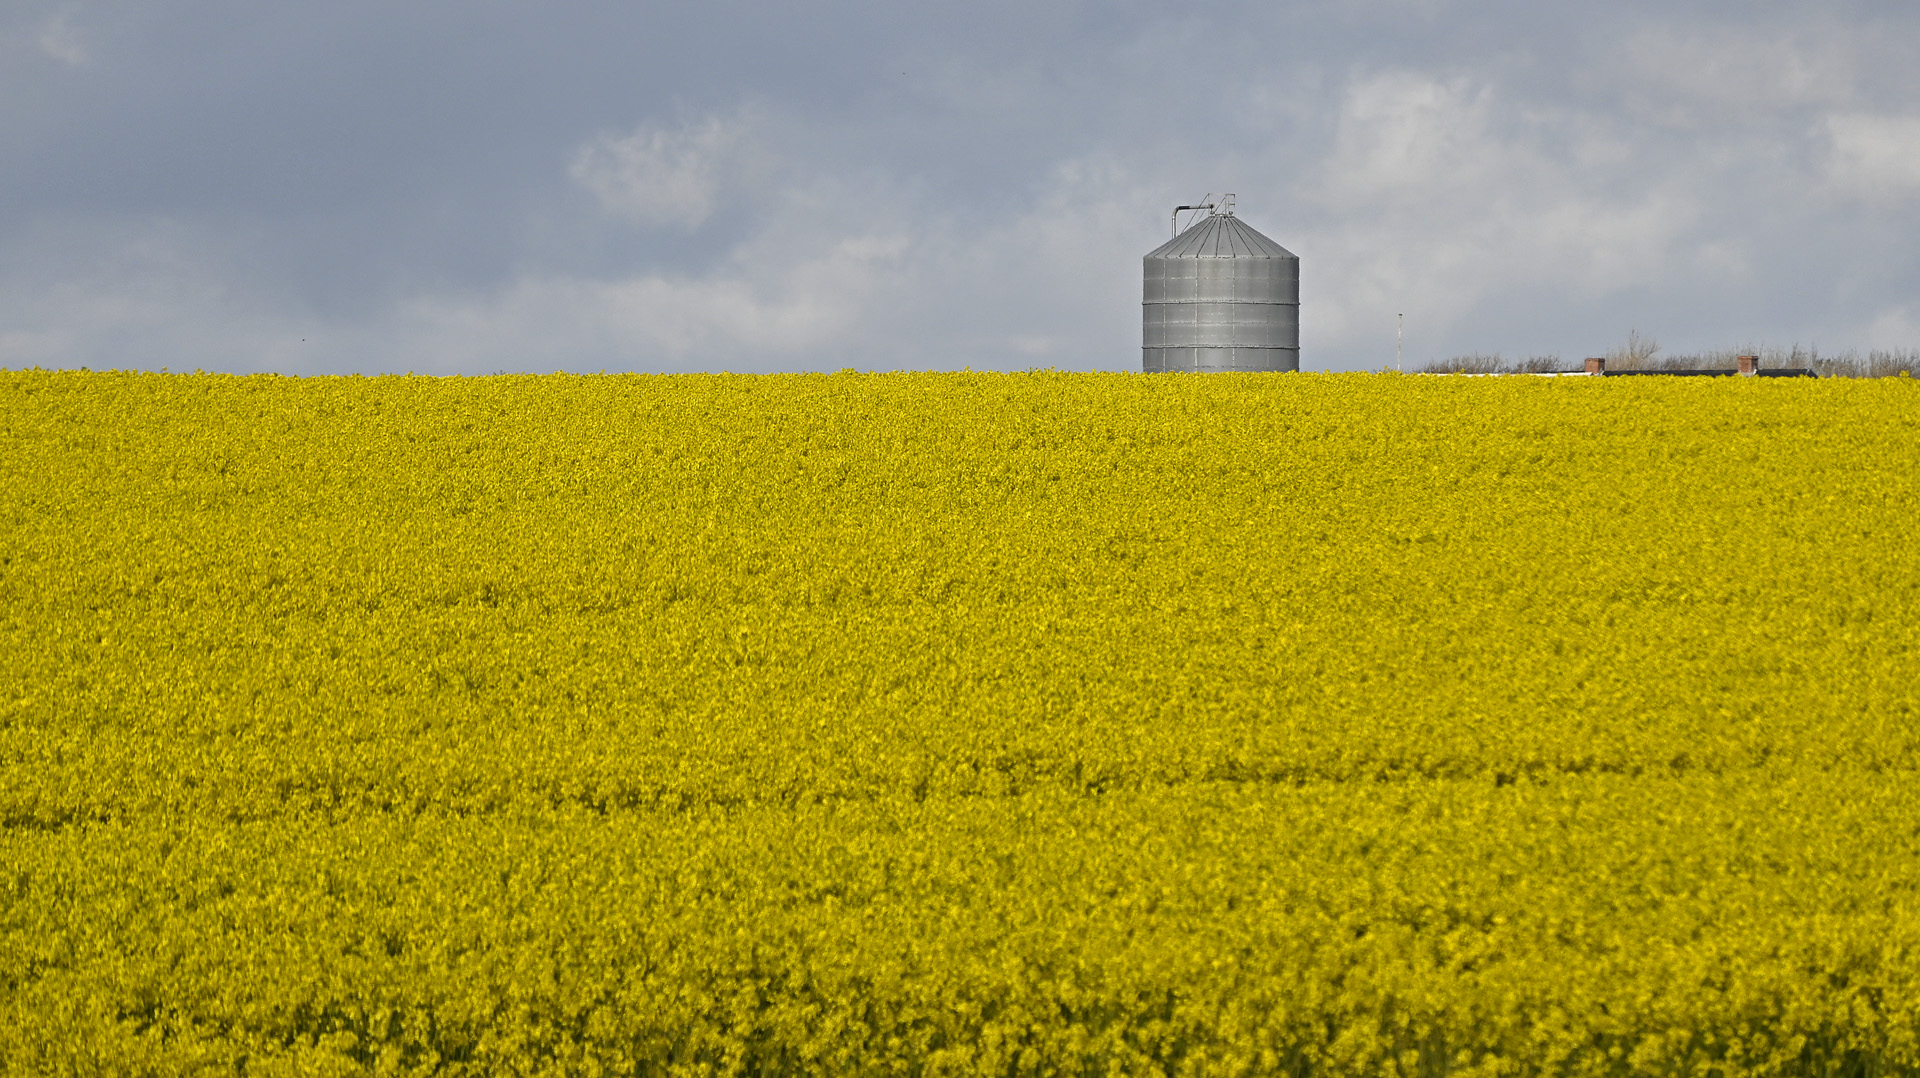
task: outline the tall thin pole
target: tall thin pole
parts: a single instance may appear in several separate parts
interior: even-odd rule
[[[1402,371],[1402,351],[1404,335],[1404,314],[1400,312],[1397,316],[1396,359],[1396,371]]]

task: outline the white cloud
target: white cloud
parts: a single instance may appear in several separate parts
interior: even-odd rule
[[[1438,80],[1420,73],[1400,71],[1363,78],[1350,85],[1343,99],[1334,146],[1325,167],[1329,180],[1327,195],[1347,204],[1444,200],[1505,167],[1509,153],[1488,131],[1491,90],[1460,79]]]
[[[35,37],[35,44],[42,53],[67,65],[78,66],[87,62],[89,54],[84,40],[74,23],[72,13],[63,10],[49,17],[41,24]]]
[[[89,62],[91,52],[77,13],[79,5],[48,3],[37,0],[16,0],[10,5],[0,5],[0,54],[16,51],[30,55],[36,54],[68,66],[80,66]]]
[[[587,365],[650,370],[707,369],[754,370],[796,366],[855,337],[907,245],[902,236],[852,236],[810,258],[796,259],[773,270],[756,272],[738,262],[705,277],[647,274],[618,279],[530,276],[490,294],[422,295],[403,304],[393,315],[394,333],[420,370],[547,369]]]
[[[1487,325],[1489,310],[1548,293],[1598,299],[1645,282],[1652,273],[1686,271],[1696,259],[1686,241],[1699,213],[1685,182],[1643,172],[1615,151],[1611,132],[1574,111],[1532,116],[1504,103],[1491,85],[1406,70],[1358,77],[1344,91],[1330,154],[1301,184],[1300,198],[1316,210],[1298,238],[1304,254],[1303,357],[1318,348],[1351,355],[1383,340],[1390,356],[1395,315],[1404,313],[1425,340],[1471,333],[1475,324]],[[1739,251],[1718,247],[1708,254],[1721,274],[1738,272]]]
[[[1407,314],[1409,362],[1466,351],[1599,351],[1635,326],[1678,349],[1773,335],[1854,347],[1869,327],[1874,341],[1911,348],[1915,309],[1906,303],[1915,258],[1904,241],[1920,213],[1920,121],[1912,115],[1914,39],[1864,20],[1628,7],[1604,16],[1513,20],[1456,12],[1438,0],[1362,0],[1372,23],[1327,15],[1273,57],[1265,49],[1223,49],[1216,20],[1149,21],[1136,38],[1045,51],[1044,61],[960,41],[895,47],[906,59],[852,70],[875,59],[870,45],[829,54],[850,80],[829,85],[775,71],[769,80],[670,78],[666,70],[621,94],[643,102],[679,88],[691,103],[648,122],[594,136],[607,93],[543,120],[514,150],[549,163],[538,184],[492,188],[463,152],[394,163],[423,170],[419,207],[496,206],[470,228],[490,232],[471,260],[425,210],[387,247],[314,244],[306,205],[277,210],[228,172],[183,173],[167,183],[125,180],[118,205],[58,177],[145,173],[161,151],[133,142],[123,171],[105,135],[14,208],[45,240],[0,250],[0,364],[174,365],[299,370],[1138,366],[1140,256],[1165,238],[1168,210],[1206,190],[1238,192],[1241,216],[1302,256],[1304,359],[1309,367],[1373,366],[1392,359],[1394,314]],[[122,32],[98,8],[30,0],[38,6],[0,17],[0,46],[17,57],[99,62],[144,40]],[[169,241],[117,258],[116,239],[156,219],[182,222]],[[59,131],[47,106],[21,105],[13,129]],[[43,80],[70,78],[49,61],[14,65]],[[75,220],[97,229],[87,244],[65,242]],[[252,232],[278,212],[299,226]],[[369,265],[363,288],[331,287]],[[224,206],[264,204],[261,219]]]
[[[1912,350],[1920,340],[1920,305],[1902,304],[1883,311],[1873,318],[1865,336],[1865,347],[1872,349]]]
[[[576,152],[570,168],[570,176],[593,193],[608,210],[643,224],[696,227],[709,219],[727,188],[739,186],[754,157],[750,140],[757,124],[750,113],[714,117],[670,127],[649,123],[624,136],[603,135]]]
[[[128,240],[116,252],[72,263],[56,281],[0,280],[0,366],[128,366],[308,372],[399,370],[439,373],[566,369],[719,370],[1071,367],[1136,368],[1139,343],[1139,257],[1163,237],[1165,199],[1157,189],[1109,159],[1062,162],[1026,206],[984,223],[935,204],[932,196],[865,177],[816,173],[764,194],[758,226],[709,269],[600,275],[530,271],[494,288],[417,290],[377,314],[325,318],[269,312],[223,284],[222,256],[166,229]]]
[[[1598,85],[1605,93],[1619,95],[1640,115],[1678,128],[1693,129],[1721,126],[1734,121],[1763,123],[1785,110],[1801,107],[1832,107],[1857,98],[1862,71],[1869,66],[1853,30],[1808,20],[1790,26],[1744,25],[1738,22],[1698,23],[1676,20],[1638,29],[1625,37],[1609,62],[1585,73],[1584,80]]]
[[[689,369],[904,368],[1084,365],[1090,343],[1098,347],[1102,366],[1123,369],[1138,365],[1138,260],[1158,218],[1159,201],[1109,161],[1074,161],[1058,167],[1035,205],[982,230],[883,184],[859,184],[861,198],[851,198],[845,179],[814,175],[770,196],[765,226],[738,245],[723,263],[704,275],[645,273],[614,279],[545,276],[524,278],[492,294],[420,296],[395,312],[395,333],[419,370],[534,369],[580,365],[661,370]]]
[[[1832,146],[1826,165],[1826,181],[1840,193],[1875,200],[1888,200],[1920,195],[1920,116],[1853,114],[1828,117],[1825,127]]]
[[[224,283],[221,267],[182,260],[141,240],[144,265],[111,264],[51,282],[10,279],[0,286],[0,368],[17,370],[37,366],[48,368],[274,370],[292,373],[326,369],[315,362],[322,337],[317,322],[263,310],[233,295]],[[379,366],[367,363],[363,347],[359,366],[371,370]]]

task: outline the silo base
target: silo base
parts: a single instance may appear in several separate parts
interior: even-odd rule
[[[1299,370],[1299,353],[1297,348],[1265,348],[1225,347],[1219,348],[1143,348],[1143,371],[1150,373],[1176,371],[1242,371],[1293,372]]]

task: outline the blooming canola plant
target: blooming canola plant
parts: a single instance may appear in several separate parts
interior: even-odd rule
[[[0,378],[0,1070],[7,1073],[830,1074],[1896,1074],[1920,1063],[1920,558],[1920,407],[1912,382],[998,374],[307,379],[19,372]]]

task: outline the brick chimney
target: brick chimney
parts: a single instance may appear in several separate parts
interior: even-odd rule
[[[1604,373],[1605,365],[1605,361],[1604,357],[1590,357],[1585,359],[1585,373],[1591,375],[1599,375]]]
[[[1737,357],[1738,374],[1745,376],[1750,376],[1756,373],[1758,366],[1758,357],[1753,355],[1741,355]]]

